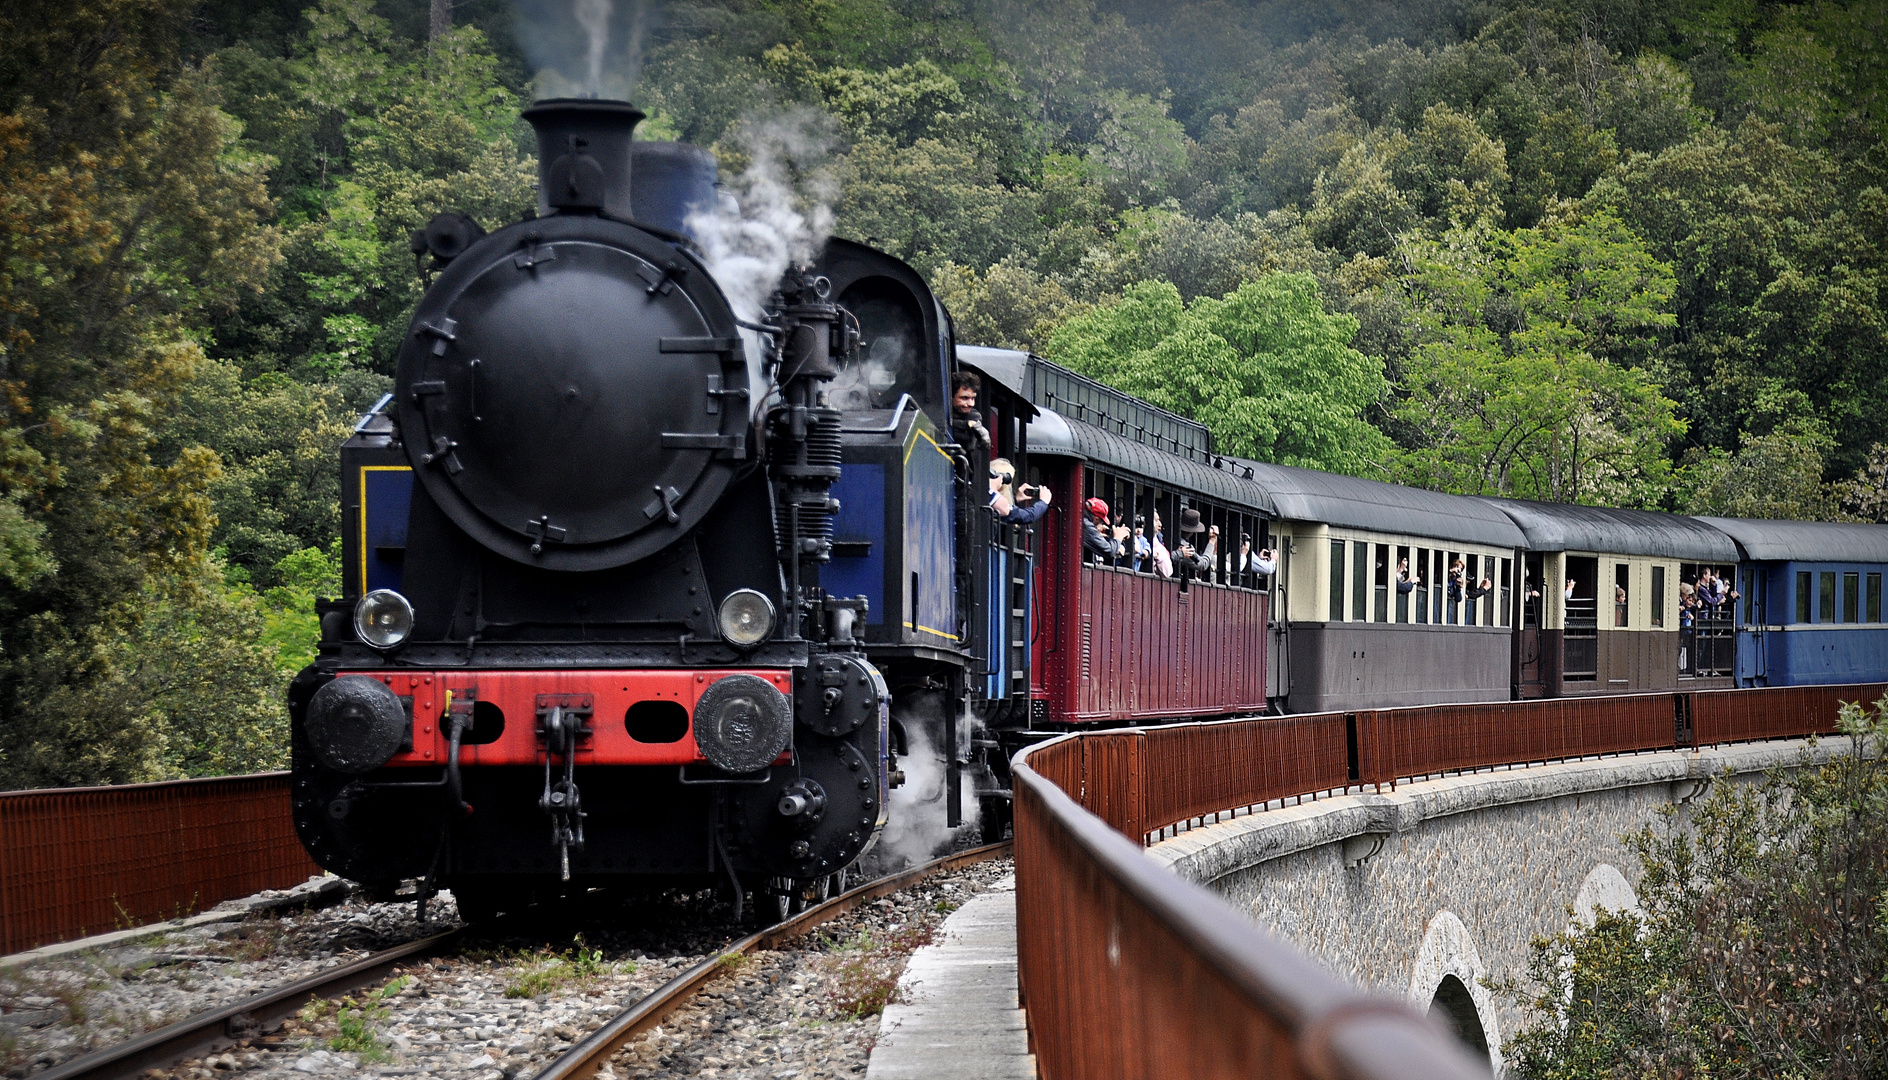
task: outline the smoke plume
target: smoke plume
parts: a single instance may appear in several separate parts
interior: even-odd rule
[[[888,873],[925,862],[947,852],[961,835],[976,836],[979,828],[980,805],[976,797],[974,781],[967,770],[959,777],[964,824],[956,830],[947,826],[945,748],[939,746],[944,728],[940,699],[925,694],[900,711],[907,752],[896,762],[905,775],[904,784],[891,790],[886,823],[877,845],[863,862],[868,871]],[[971,723],[967,715],[959,724]]]
[[[746,166],[727,187],[733,198],[714,208],[691,215],[686,224],[702,247],[707,265],[741,319],[757,320],[768,297],[790,265],[807,263],[821,251],[830,235],[838,183],[829,159],[836,139],[836,126],[829,116],[812,109],[801,107],[763,117],[748,117],[739,124],[730,141],[747,160]]]
[[[639,77],[643,34],[648,10],[645,0],[513,0],[517,40],[534,72],[534,97],[587,97],[628,100]]]

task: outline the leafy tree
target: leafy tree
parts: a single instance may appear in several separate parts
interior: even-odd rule
[[[1017,249],[1034,230],[1032,201],[1002,185],[991,164],[966,146],[925,138],[903,148],[882,139],[861,139],[844,158],[844,198],[836,208],[839,233],[871,242],[921,267],[932,267],[951,260],[986,266]]]
[[[1795,422],[1758,437],[1746,433],[1735,455],[1715,447],[1691,452],[1679,474],[1679,486],[1690,491],[1683,501],[1687,513],[1740,517],[1803,520],[1838,520],[1842,517],[1835,489],[1823,481],[1824,457],[1834,442],[1818,424]]]
[[[1046,347],[1050,333],[1080,308],[1059,283],[1012,257],[991,267],[984,275],[969,267],[946,263],[933,274],[931,284],[952,315],[957,339],[962,343],[1040,351]]]
[[[1834,492],[1841,501],[1845,511],[1863,521],[1888,524],[1888,444],[1878,443],[1871,447],[1862,467],[1851,477],[1834,485]]]
[[[1655,156],[1637,156],[1596,186],[1588,202],[1616,214],[1644,239],[1651,254],[1674,268],[1676,324],[1669,382],[1692,422],[1692,445],[1731,447],[1742,430],[1766,430],[1754,409],[1771,384],[1799,391],[1837,439],[1830,463],[1841,473],[1853,469],[1866,446],[1888,437],[1888,418],[1876,405],[1888,395],[1888,293],[1888,195],[1869,170],[1843,165],[1820,151],[1791,144],[1780,129],[1752,119],[1730,132],[1712,128]]]
[[[1206,424],[1222,451],[1274,462],[1360,475],[1382,472],[1391,448],[1388,440],[1363,416],[1387,391],[1380,362],[1349,348],[1358,326],[1352,317],[1324,313],[1316,280],[1307,274],[1274,273],[1245,284],[1221,298],[1203,297],[1188,305],[1170,283],[1146,282],[1130,287],[1120,301],[1069,320],[1051,338],[1048,355],[1059,362]]]
[[[1825,765],[1777,770],[1756,786],[1721,781],[1688,815],[1668,806],[1666,822],[1628,837],[1644,871],[1637,891],[1642,911],[1613,913],[1533,944],[1527,987],[1510,987],[1528,1006],[1532,1023],[1507,1044],[1510,1070],[1523,1080],[1577,1080],[1622,1076],[1875,1077],[1888,1063],[1888,924],[1880,906],[1888,892],[1888,767],[1880,752],[1888,727],[1888,698],[1868,708],[1856,702],[1843,705],[1841,724],[1849,745]]]
[[[1669,468],[1664,446],[1685,429],[1646,371],[1622,362],[1647,351],[1647,341],[1670,323],[1671,275],[1617,219],[1602,214],[1508,234],[1453,231],[1444,241],[1413,244],[1408,284],[1421,328],[1420,343],[1405,364],[1405,395],[1394,412],[1415,434],[1415,447],[1400,459],[1399,472],[1409,482],[1455,492],[1509,495],[1558,501],[1645,505],[1661,498]]]
[[[1167,103],[1139,95],[1116,91],[1103,94],[1096,107],[1099,118],[1094,139],[1085,154],[1097,170],[1112,201],[1117,207],[1141,206],[1161,202],[1174,179],[1185,171],[1187,164],[1187,136],[1182,126],[1167,115]]]
[[[194,378],[182,389],[164,433],[164,445],[205,447],[217,453],[222,468],[208,490],[218,516],[209,541],[254,584],[275,585],[277,564],[298,551],[324,546],[340,533],[340,495],[335,454],[364,405],[347,401],[337,386],[299,382],[279,373],[264,373],[247,380],[233,363],[211,360],[200,364]]]
[[[196,446],[164,448],[161,429],[203,356],[199,341],[211,316],[263,284],[279,250],[261,160],[243,145],[208,73],[182,64],[176,52],[184,6],[96,2],[8,7],[0,31],[44,63],[30,72],[8,68],[0,120],[0,307],[6,311],[0,488],[18,514],[4,515],[7,586],[0,590],[0,689],[9,737],[0,741],[0,782],[10,786],[140,779],[175,773],[191,755],[166,743],[167,716],[216,702],[165,696],[167,676],[237,690],[258,667],[253,635],[196,631],[231,621],[206,549],[213,519],[208,490],[219,472],[215,454]],[[233,706],[216,721],[241,727],[259,714]]]

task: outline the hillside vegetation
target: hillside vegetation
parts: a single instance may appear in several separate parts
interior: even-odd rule
[[[960,341],[1030,347],[1204,421],[1229,450],[1448,490],[1751,515],[1888,518],[1888,325],[1884,321],[1888,17],[1880,3],[1614,2],[1573,3],[914,0],[719,0],[631,10],[619,0],[616,23],[640,43],[634,99],[651,114],[645,134],[702,142],[738,165],[740,124],[801,105],[825,119],[839,233],[886,246],[924,271],[957,317]],[[461,210],[494,227],[532,205],[530,139],[517,114],[534,89],[516,29],[556,18],[561,3],[462,0],[444,21],[410,0],[17,0],[0,10],[0,766],[0,786],[111,782],[267,768],[284,760],[283,684],[313,648],[312,598],[337,590],[335,445],[388,382],[406,315],[421,289],[407,235],[438,210]]]

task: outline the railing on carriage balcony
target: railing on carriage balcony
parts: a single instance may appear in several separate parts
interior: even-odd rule
[[[1029,747],[1014,760],[1019,980],[1039,1070],[1044,1079],[1292,1076],[1357,1078],[1486,1076],[1486,1064],[1401,1002],[1359,993],[1256,927],[1211,892],[1168,873],[1139,853],[1149,836],[1205,816],[1437,773],[1830,732],[1841,701],[1875,701],[1888,686],[1872,685],[1687,692],[1335,713],[1074,734]]]

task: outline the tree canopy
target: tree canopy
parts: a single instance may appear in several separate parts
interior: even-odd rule
[[[931,279],[966,342],[1035,348],[1206,423],[1226,451],[1440,488],[1686,510],[1888,520],[1888,316],[1884,316],[1888,18],[1879,4],[1600,0],[1313,4],[1298,0],[817,0],[673,0],[642,10],[639,53],[624,34],[611,75],[649,114],[643,136],[694,140],[738,167],[742,124],[793,107],[830,116],[837,231],[904,256]],[[518,108],[545,88],[522,45],[557,5],[465,0],[436,12],[427,0],[20,0],[0,14],[0,616],[0,782],[12,786],[160,778],[280,762],[286,725],[278,689],[314,639],[313,600],[332,578],[338,519],[332,453],[353,417],[388,386],[400,335],[422,285],[406,238],[436,211],[458,210],[494,227],[533,205],[531,140]]]

